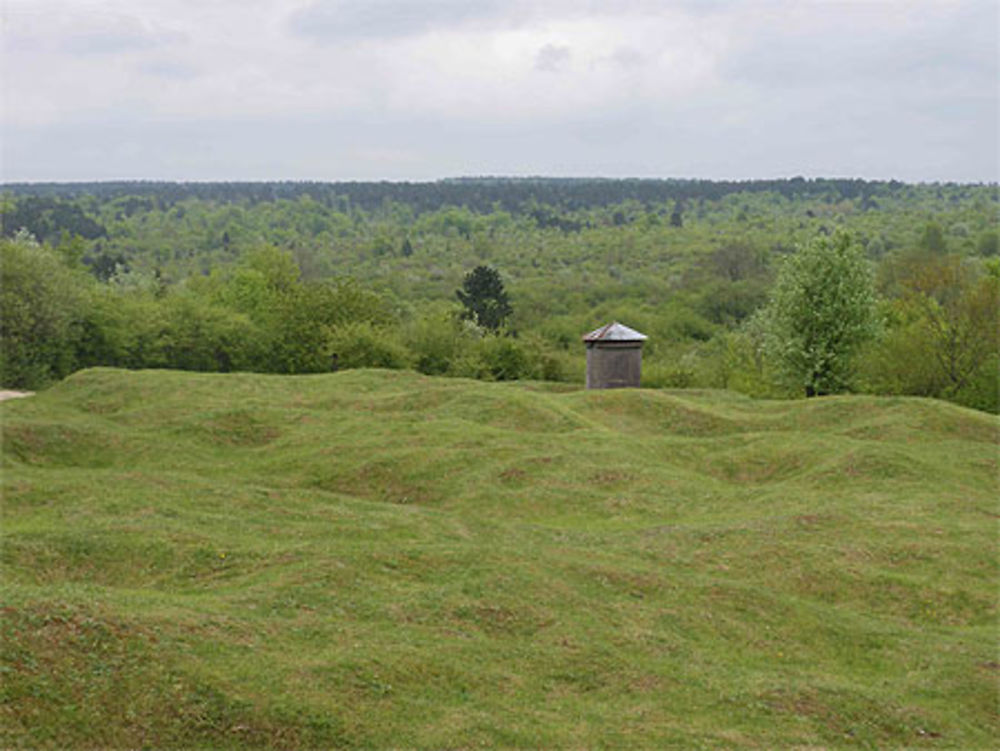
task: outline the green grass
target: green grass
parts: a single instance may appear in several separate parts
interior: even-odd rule
[[[993,417],[930,400],[845,397],[762,403],[720,391],[585,391],[544,384],[489,384],[374,370],[304,377],[97,370],[80,372],[43,394],[3,404],[1,745],[5,747],[226,747],[891,748],[994,748],[998,737],[997,573],[998,420]]]

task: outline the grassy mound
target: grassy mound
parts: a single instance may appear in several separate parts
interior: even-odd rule
[[[4,747],[754,747],[827,746],[990,748],[999,734],[996,638],[998,420],[950,405],[922,400],[840,397],[794,402],[756,402],[723,392],[568,391],[539,384],[488,384],[373,370],[303,377],[100,370],[84,371],[32,399],[3,403],[3,586],[0,739]]]

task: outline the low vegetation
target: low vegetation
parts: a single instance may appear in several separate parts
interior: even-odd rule
[[[358,367],[395,368],[487,380],[541,379],[567,383],[583,382],[579,336],[615,319],[649,335],[644,354],[647,386],[732,389],[753,396],[789,397],[833,391],[936,397],[985,411],[1000,412],[998,193],[995,185],[921,185],[859,180],[787,180],[753,181],[483,179],[429,183],[263,183],[239,184],[117,183],[3,186],[0,211],[0,387],[39,388],[79,369],[94,366],[302,374]],[[822,273],[854,280],[854,293],[827,300],[811,326],[814,303],[842,285],[823,282]],[[806,260],[809,248],[845,253],[854,272]],[[808,284],[795,269],[822,276]]]
[[[998,735],[997,584],[997,418],[943,402],[899,397],[836,396],[794,401],[755,401],[723,390],[587,392],[559,382],[488,383],[381,369],[296,377],[91,369],[77,372],[40,395],[3,403],[1,746],[15,748],[596,747],[701,748],[994,748]]]

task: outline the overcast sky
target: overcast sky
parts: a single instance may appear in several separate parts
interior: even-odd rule
[[[909,181],[992,181],[998,179],[998,4],[995,0],[2,0],[2,144],[0,178],[5,181],[135,179],[206,180],[425,180],[464,175],[750,178],[809,176],[893,178]]]

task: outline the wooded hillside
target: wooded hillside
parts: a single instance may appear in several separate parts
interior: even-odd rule
[[[649,335],[643,383],[650,386],[712,386],[771,396],[805,393],[807,385],[791,379],[766,346],[765,310],[784,259],[810,244],[842,232],[861,251],[875,287],[878,326],[847,362],[843,389],[942,397],[982,409],[997,410],[998,203],[996,185],[922,185],[854,180],[697,181],[466,178],[429,183],[108,183],[6,185],[3,194],[3,386],[36,386],[88,365],[302,373],[358,366],[413,368],[422,372],[494,379],[529,378],[582,382],[581,333],[616,319]],[[512,311],[500,332],[474,325],[456,295],[468,274],[481,266],[498,272]]]

